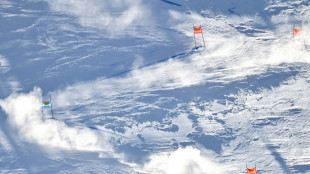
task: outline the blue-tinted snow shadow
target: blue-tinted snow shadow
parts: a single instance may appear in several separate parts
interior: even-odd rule
[[[231,82],[226,84],[215,82],[209,82],[204,84],[170,90],[161,90],[153,92],[153,94],[161,96],[169,97],[173,97],[177,96],[177,100],[182,101],[188,102],[195,98],[200,98],[201,100],[205,100],[210,101],[218,99],[227,99],[226,95],[232,94],[236,94],[242,89],[246,90],[250,90],[254,92],[259,91],[262,89],[270,89],[275,88],[281,85],[285,81],[292,77],[296,76],[299,72],[298,68],[293,65],[287,71],[283,71],[280,66],[280,68],[271,69],[263,74],[253,75],[245,77],[245,79]],[[289,65],[283,65],[285,69],[285,66],[291,66]]]
[[[255,37],[256,34],[266,33],[265,32],[263,29],[255,28],[247,26],[237,25],[231,24],[227,24],[230,26],[234,28],[239,31],[239,32],[251,37]]]
[[[153,148],[151,145],[143,144],[138,145],[127,143],[125,144],[123,144],[117,147],[116,148],[116,152],[119,153],[123,153],[125,156],[128,162],[132,162],[136,163],[143,164],[145,163],[146,159],[150,154]]]
[[[270,150],[271,154],[272,155],[273,155],[275,159],[280,165],[283,170],[286,174],[290,174],[292,173],[287,164],[284,158],[282,158],[282,156],[276,151],[277,147],[278,149],[279,147],[271,145],[267,145],[267,149]]]
[[[233,10],[237,7],[231,7],[233,8],[229,8],[228,11],[229,12],[232,14],[234,14],[240,17],[242,16],[238,13]]]
[[[163,2],[167,3],[171,5],[180,6],[178,7],[183,6],[179,4],[168,0],[160,0]]]
[[[299,173],[308,173],[310,170],[310,164],[307,165],[307,164],[303,165],[293,165],[291,168]]]
[[[219,154],[222,152],[222,147],[223,141],[222,143],[222,138],[217,136],[204,134],[190,133],[187,136],[196,142],[202,145],[207,149],[211,150]]]

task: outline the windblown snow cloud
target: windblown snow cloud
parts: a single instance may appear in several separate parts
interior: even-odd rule
[[[44,0],[50,4],[52,10],[59,12],[61,12],[77,17],[80,23],[84,26],[88,26],[95,27],[104,28],[117,33],[124,30],[132,27],[132,25],[140,23],[145,20],[148,15],[146,8],[143,4],[141,0],[103,0],[105,1],[97,0]]]
[[[28,94],[13,94],[4,100],[0,100],[0,106],[5,112],[8,116],[8,120],[11,126],[15,128],[18,132],[19,136],[23,139],[29,142],[41,144],[41,145],[52,146],[60,148],[76,150],[95,151],[108,151],[111,149],[105,138],[97,133],[87,128],[69,127],[64,123],[53,119],[42,121],[41,110],[41,90],[38,88],[34,88],[34,90]]]
[[[308,50],[310,44],[307,33],[308,25],[304,25],[304,34],[293,37],[292,34],[292,23],[282,16],[276,16],[272,18],[271,22],[274,23],[273,30],[267,28],[263,30],[258,29],[249,24],[248,22],[261,17],[257,16],[254,17],[240,16],[237,21],[234,17],[220,15],[216,17],[223,19],[218,21],[214,16],[207,16],[211,12],[201,12],[202,14],[206,13],[206,17],[193,11],[190,15],[174,11],[170,11],[171,18],[179,21],[178,25],[174,26],[174,28],[189,37],[193,37],[192,28],[187,25],[194,22],[194,23],[202,26],[205,38],[206,48],[208,50],[201,53],[208,63],[208,68],[214,64],[219,67],[221,67],[221,70],[212,72],[213,75],[219,74],[219,81],[232,81],[239,80],[247,76],[266,72],[270,66],[275,66],[284,63],[310,63],[310,55]],[[204,45],[200,41],[199,45]],[[200,38],[199,34],[196,38]]]
[[[180,148],[173,152],[167,153],[165,152],[153,155],[149,158],[151,159],[149,163],[145,165],[145,170],[153,173],[162,174],[190,174],[188,173],[197,174],[219,174],[223,172],[223,169],[217,164],[213,162],[208,158],[202,154],[200,150],[193,147],[187,147],[185,148]]]
[[[84,83],[74,84],[67,87],[63,90],[56,91],[53,95],[55,99],[56,103],[61,103],[62,106],[80,104],[87,104],[83,102],[94,102],[86,99],[94,97],[109,97],[115,95],[119,95],[124,94],[128,92],[133,92],[152,91],[160,89],[171,89],[190,86],[192,85],[199,84],[204,82],[205,75],[202,67],[206,63],[201,60],[185,61],[173,60],[149,67],[138,69],[132,71],[126,76],[121,78],[101,79],[94,81]]]

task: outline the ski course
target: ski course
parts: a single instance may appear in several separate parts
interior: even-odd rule
[[[308,26],[305,21],[309,15],[309,2],[303,0],[297,1],[229,1],[175,1],[171,0],[136,1],[122,0],[117,2],[108,0],[105,5],[96,0],[91,0],[86,3],[82,1],[23,1],[19,3],[8,0],[0,1],[0,18],[6,25],[1,29],[0,70],[0,108],[0,173],[181,173],[246,173],[246,165],[252,167],[256,166],[258,173],[309,173],[309,123],[307,117],[309,113],[309,53],[307,49]],[[206,42],[204,48],[193,49],[193,25],[202,26]],[[52,99],[54,119],[42,119],[42,98],[50,94]],[[293,37],[292,26],[302,21],[304,35]],[[85,8],[93,9],[92,13],[85,13]]]

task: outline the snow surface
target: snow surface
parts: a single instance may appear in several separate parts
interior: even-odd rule
[[[0,173],[24,174],[33,173],[110,173],[165,173],[170,174],[207,173],[246,173],[246,167],[257,166],[258,173],[310,173],[310,123],[308,117],[310,113],[310,70],[309,31],[310,2],[306,0],[267,0],[263,1],[243,0],[95,0],[1,0],[0,5],[0,111]],[[193,25],[202,26],[206,43],[206,49],[193,50]],[[42,110],[41,100],[52,96],[54,120],[49,109]],[[293,38],[293,25],[303,27],[303,34]],[[202,38],[197,34],[198,45],[202,45]]]

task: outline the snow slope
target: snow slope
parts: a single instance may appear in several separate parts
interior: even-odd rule
[[[309,125],[309,69],[310,57],[308,36],[309,26],[308,22],[310,3],[305,0],[267,0],[263,1],[239,0],[172,0],[119,0],[115,1],[83,0],[70,1],[66,0],[1,0],[0,5],[0,20],[3,25],[0,29],[0,114],[0,173],[186,173],[246,173],[245,166],[251,167],[256,165],[259,173],[310,173]],[[206,50],[198,51],[193,49],[193,25],[202,25],[206,43]],[[52,98],[54,119],[48,119],[46,112],[42,119],[41,100],[50,94]],[[303,35],[292,38],[292,26],[303,24]],[[198,36],[198,43],[203,44]]]

